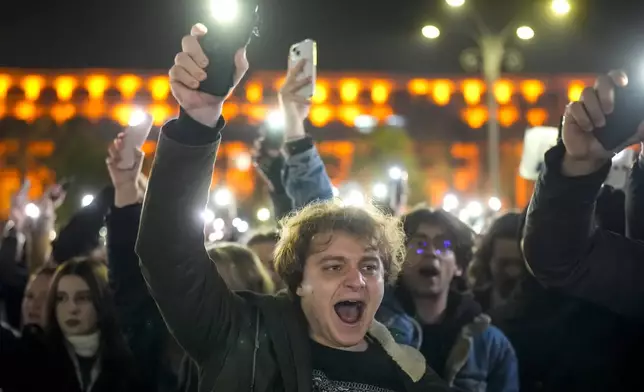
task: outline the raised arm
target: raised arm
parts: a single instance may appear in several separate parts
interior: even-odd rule
[[[195,25],[190,36],[184,37],[182,44],[183,52],[178,55],[170,72],[170,78],[173,94],[182,108],[179,118],[166,124],[161,133],[144,203],[136,249],[140,259],[143,275],[169,329],[179,343],[197,363],[202,363],[214,353],[220,352],[228,340],[234,337],[246,307],[245,303],[228,289],[206,252],[204,244],[204,223],[201,217],[208,199],[215,159],[224,122],[221,114],[224,98],[213,96],[194,90],[206,76],[202,66],[207,60],[196,38],[205,34],[203,29]],[[248,67],[244,51],[239,51],[235,58],[238,72],[235,81],[239,81]]]
[[[539,179],[529,207],[523,235],[522,245],[527,264],[534,275],[543,285],[561,289],[569,293],[609,308],[618,313],[633,317],[644,317],[644,287],[641,283],[644,275],[644,243],[610,232],[598,229],[594,223],[594,211],[597,194],[609,170],[611,152],[604,150],[592,133],[595,127],[605,125],[605,115],[613,110],[612,91],[614,84],[623,85],[622,75],[612,74],[613,81],[605,77],[599,78],[596,87],[584,90],[582,101],[572,103],[567,107],[562,130],[563,142],[546,153],[546,170]],[[640,130],[625,145],[631,144],[644,136],[644,129],[640,124]],[[605,127],[604,132],[611,131]]]

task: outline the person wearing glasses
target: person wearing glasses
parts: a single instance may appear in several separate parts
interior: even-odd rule
[[[407,244],[407,254],[400,277],[394,289],[385,298],[376,318],[388,327],[397,341],[418,348],[435,371],[453,386],[465,391],[511,392],[519,390],[518,365],[513,347],[503,333],[491,324],[491,318],[483,313],[480,305],[469,295],[455,290],[457,280],[461,279],[473,257],[474,234],[470,228],[449,212],[422,207],[411,211],[402,217]]]

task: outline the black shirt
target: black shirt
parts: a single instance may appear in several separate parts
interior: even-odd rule
[[[311,350],[313,373],[313,392],[333,392],[337,391],[358,392],[401,392],[405,390],[402,371],[391,358],[377,342],[370,341],[367,350],[362,352],[356,352],[329,348],[311,340]]]

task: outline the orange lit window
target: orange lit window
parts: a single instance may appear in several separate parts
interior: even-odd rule
[[[479,169],[479,149],[477,145],[473,143],[459,143],[452,145],[451,154],[453,158],[464,161],[464,165],[454,171],[453,180],[453,186],[457,191],[466,193],[478,189]]]
[[[331,107],[327,105],[316,105],[311,108],[311,111],[309,117],[311,124],[317,127],[322,127],[326,125],[331,121],[333,116],[333,112]]]
[[[163,103],[156,103],[149,106],[148,111],[151,116],[152,116],[155,126],[162,126],[172,115],[172,109],[170,105]]]
[[[87,90],[89,95],[90,99],[102,99],[105,92],[109,85],[109,79],[104,75],[92,75],[87,78],[85,84]]]
[[[474,129],[478,129],[482,127],[486,123],[488,119],[488,113],[487,108],[479,106],[480,107],[470,107],[466,108],[461,111],[461,117],[467,124],[470,128]]]
[[[51,113],[52,117],[56,123],[61,124],[70,119],[76,114],[76,109],[74,105],[70,103],[64,103],[60,104],[56,104],[52,106]]]
[[[412,95],[427,95],[430,91],[430,84],[428,80],[424,79],[414,79],[409,82],[408,87],[409,93]]]
[[[35,75],[29,75],[24,78],[21,83],[24,93],[26,99],[31,101],[35,101],[39,98],[41,91],[44,86],[45,80],[41,76]]]
[[[229,121],[235,118],[239,115],[240,108],[238,107],[240,106],[235,103],[229,102],[225,102],[222,114],[227,121]]]
[[[318,80],[316,83],[315,92],[313,97],[312,98],[312,102],[316,104],[320,104],[324,103],[328,100],[329,92],[329,86],[327,82],[322,81]]]
[[[170,92],[170,88],[169,79],[167,76],[158,76],[150,79],[148,83],[149,90],[153,100],[158,101],[163,101],[167,100]]]
[[[494,94],[498,102],[503,105],[507,104],[511,101],[514,90],[514,88],[511,82],[506,80],[500,80],[495,83],[494,88]]]
[[[394,114],[392,108],[388,106],[375,106],[371,111],[371,115],[375,118],[382,122],[386,120],[392,115]]]
[[[0,100],[1,100],[5,99],[8,91],[12,84],[12,80],[10,76],[4,74],[0,74]]]
[[[498,120],[500,125],[504,127],[509,127],[513,125],[519,118],[519,113],[517,109],[512,106],[507,106],[499,109],[498,114]]]
[[[258,103],[262,101],[263,95],[263,89],[261,83],[251,82],[246,85],[246,98],[249,103]]]
[[[349,105],[347,106],[342,106],[339,108],[338,115],[339,119],[348,127],[355,127],[355,119],[362,114],[360,107],[353,105]]]
[[[85,106],[83,110],[83,115],[89,119],[93,121],[100,119],[104,116],[106,110],[105,105],[103,101],[95,100],[90,100]]]
[[[117,87],[123,98],[129,100],[133,99],[141,86],[141,80],[138,76],[134,75],[124,75],[118,78]]]
[[[372,101],[376,104],[380,105],[386,103],[388,99],[391,90],[391,86],[389,82],[383,81],[377,81],[373,83],[371,93]]]
[[[28,122],[30,122],[34,120],[36,116],[36,106],[32,102],[22,101],[17,104],[14,109],[15,116],[19,119]]]
[[[570,83],[568,90],[568,97],[569,101],[578,101],[581,97],[582,92],[585,87],[584,83],[580,81],[574,81]]]
[[[529,125],[534,126],[540,126],[545,124],[548,119],[548,113],[545,109],[539,108],[533,108],[528,110],[526,114],[526,119]]]
[[[450,102],[451,96],[454,90],[454,87],[452,82],[448,80],[436,80],[433,86],[432,97],[435,103],[440,106],[445,106]]]
[[[267,117],[269,110],[267,106],[263,105],[249,105],[245,107],[245,113],[248,118],[256,123],[265,121]]]
[[[533,104],[536,103],[545,90],[545,86],[544,83],[538,80],[527,80],[522,82],[520,88],[525,100],[528,102]]]
[[[112,119],[118,122],[122,126],[127,126],[130,120],[132,113],[135,109],[134,105],[125,104],[121,104],[115,106],[112,111]]]
[[[485,88],[485,84],[481,80],[471,79],[463,81],[462,85],[463,95],[465,102],[469,105],[478,105],[481,100],[481,96]]]
[[[61,76],[56,78],[54,82],[54,87],[56,91],[57,96],[60,101],[67,101],[71,99],[75,88],[77,87],[78,83],[77,79],[71,76]]]
[[[357,100],[360,93],[361,86],[359,81],[354,79],[346,80],[341,82],[340,87],[340,94],[341,98],[344,103],[355,103]]]

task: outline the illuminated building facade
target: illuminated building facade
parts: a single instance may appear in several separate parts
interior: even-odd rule
[[[360,138],[355,129],[356,117],[366,114],[384,123],[395,114],[407,120],[406,128],[412,137],[418,140],[418,154],[427,172],[426,197],[436,204],[447,190],[473,195],[485,190],[485,126],[489,112],[482,103],[487,88],[492,88],[500,106],[498,117],[502,128],[502,156],[504,199],[507,203],[520,207],[526,204],[531,193],[532,185],[518,177],[517,172],[522,146],[523,131],[529,126],[555,125],[566,101],[578,98],[584,86],[592,84],[593,75],[532,77],[510,75],[493,86],[486,86],[482,80],[469,77],[440,76],[431,78],[388,74],[340,73],[320,73],[310,116],[313,131],[322,155],[334,158],[335,166],[329,170],[335,184],[348,180],[353,153]],[[11,118],[30,123],[47,116],[60,124],[78,116],[95,123],[106,118],[125,126],[133,110],[138,107],[145,107],[155,117],[155,125],[159,126],[177,113],[177,106],[171,95],[167,76],[160,74],[111,70],[32,70],[0,68],[0,122]],[[219,155],[225,158],[236,158],[215,174],[235,186],[235,192],[241,196],[253,194],[255,178],[247,158],[249,130],[264,121],[275,105],[276,92],[283,80],[283,75],[275,72],[258,72],[251,75],[225,106],[224,115],[239,140],[231,140],[223,145]],[[19,188],[20,176],[18,169],[1,157],[16,152],[19,142],[7,137],[0,139],[0,215],[5,215],[9,206],[10,195]],[[34,195],[42,189],[42,183],[53,181],[53,174],[44,167],[29,167],[28,174],[35,186]],[[55,150],[51,141],[35,140],[28,145],[25,153],[46,156]],[[440,162],[424,158],[443,155],[449,150],[449,157]],[[149,141],[144,148],[149,157],[154,151],[154,141]]]

